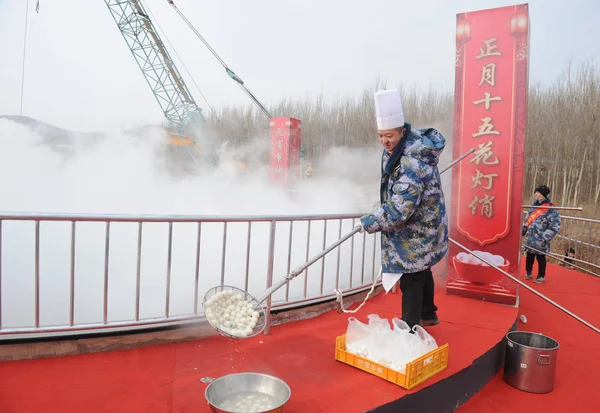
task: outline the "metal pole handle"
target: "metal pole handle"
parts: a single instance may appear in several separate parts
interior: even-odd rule
[[[276,284],[271,287],[265,292],[263,298],[259,299],[259,303],[263,302],[271,295],[280,288],[287,284],[291,280],[296,277],[300,274],[307,268],[323,257],[337,247],[360,231],[362,226],[358,224],[354,229],[332,244],[330,245],[324,250],[315,256],[305,263],[296,268],[292,271]]]
[[[360,231],[362,227],[359,223],[354,229],[332,244],[323,251],[315,256],[305,263],[296,268],[285,277],[267,290],[259,301],[260,304],[265,301],[271,295],[280,288],[287,284],[291,280],[303,272],[307,268],[323,257],[337,247]],[[475,148],[472,148],[445,167],[440,171],[440,175],[450,169],[469,155],[475,152]]]
[[[495,269],[511,279],[523,287],[527,289],[544,300],[553,305],[562,311],[584,324],[596,332],[600,334],[600,329],[591,324],[563,307],[549,298],[540,293],[535,289],[503,270],[491,263],[487,260],[461,244],[451,238],[449,240],[456,245],[482,261],[491,267]]]
[[[564,210],[577,211],[582,212],[584,208],[580,207],[571,207],[551,206],[543,206],[523,205],[522,208],[525,209],[534,209],[532,208],[539,209],[545,209],[560,210]]]

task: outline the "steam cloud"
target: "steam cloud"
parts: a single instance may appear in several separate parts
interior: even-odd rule
[[[377,198],[380,150],[375,144],[372,151],[333,148],[318,166],[320,178],[301,183],[297,191],[283,191],[268,184],[268,165],[255,165],[252,173],[241,173],[234,166],[234,160],[244,153],[251,161],[258,152],[268,150],[262,138],[244,147],[226,147],[222,154],[223,163],[219,169],[203,175],[176,178],[166,172],[163,159],[157,154],[164,138],[158,131],[145,133],[143,137],[120,133],[106,134],[94,145],[78,145],[68,157],[44,144],[44,131],[0,119],[0,185],[3,193],[0,211],[23,212],[139,214],[246,215],[273,215],[363,213],[369,211]],[[2,226],[2,327],[34,326],[34,296],[35,250],[33,222],[3,221]],[[69,320],[70,256],[70,222],[42,222],[40,226],[40,322],[42,326],[67,325]],[[75,258],[75,324],[100,323],[103,317],[105,223],[77,223]],[[137,223],[112,223],[110,229],[108,307],[108,321],[132,320],[135,316],[137,253]],[[164,316],[167,268],[168,224],[152,223],[143,225],[141,264],[140,319]],[[198,233],[196,224],[176,223],[173,228],[170,306],[170,315],[185,315],[193,312],[196,252]],[[351,243],[347,241],[340,250],[339,287],[350,286],[350,266],[352,262],[352,286],[368,283],[379,270],[379,237],[359,235],[354,238],[354,259],[350,259]],[[199,302],[210,287],[221,284],[223,223],[202,224],[199,278]],[[226,284],[244,288],[248,227],[247,223],[229,223],[224,275]],[[267,286],[269,223],[252,224],[249,272],[249,293],[260,296]],[[288,273],[289,221],[277,223],[274,281]],[[290,263],[292,269],[307,260],[307,222],[294,223]],[[334,252],[325,259],[323,291],[330,294],[336,285],[338,254]],[[311,223],[309,258],[323,249],[324,223],[320,221]],[[320,261],[308,270],[307,297],[321,295],[321,265]],[[303,274],[290,284],[289,299],[304,297],[305,282]],[[338,220],[327,223],[326,244],[334,242],[341,232]],[[352,220],[342,221],[342,235],[352,229]],[[284,287],[273,296],[274,303],[286,298]],[[365,241],[364,271],[361,251]]]

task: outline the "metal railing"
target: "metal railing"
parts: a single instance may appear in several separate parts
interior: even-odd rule
[[[551,253],[564,260],[568,251],[572,248],[575,252],[573,264],[597,274],[600,273],[600,220],[589,219],[570,216],[561,216],[561,229],[555,238],[551,246]],[[560,265],[565,265],[562,261]]]
[[[250,216],[98,215],[0,213],[0,341],[21,338],[83,334],[98,331],[108,332],[203,321],[201,302],[206,291],[215,285],[228,284],[245,290],[256,296],[271,286],[277,277],[282,277],[349,231],[356,225],[359,215]],[[364,233],[357,235],[321,259],[279,291],[267,303],[268,311],[297,307],[334,299],[333,289],[339,289],[346,295],[368,289],[376,276],[380,259],[379,236]],[[600,266],[600,221],[562,215],[562,229],[552,244],[552,255],[563,257],[568,248],[575,248],[575,264],[597,273]]]
[[[577,270],[582,270],[592,275],[600,276],[600,220],[570,216],[561,215],[561,229],[551,243],[551,249],[547,256],[561,266],[571,267]],[[575,251],[575,256],[572,258],[566,255],[571,249]],[[562,210],[581,210],[581,208],[555,208]],[[530,206],[524,206],[523,217],[529,210]],[[565,262],[565,260],[570,260],[570,262]]]
[[[206,291],[216,285],[234,285],[256,296],[271,286],[275,277],[283,277],[294,267],[305,262],[355,226],[360,215],[250,216],[96,215],[0,213],[0,341],[18,338],[87,334],[91,332],[128,330],[203,321],[201,303]],[[306,305],[336,298],[333,289],[338,289],[347,295],[369,288],[378,273],[380,257],[379,237],[363,233],[355,236],[318,261],[272,296],[267,305],[268,311]]]

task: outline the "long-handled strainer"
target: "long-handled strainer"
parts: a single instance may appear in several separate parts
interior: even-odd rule
[[[301,273],[310,266],[360,231],[361,226],[357,225],[354,229],[332,244],[309,260],[292,271],[278,282],[265,291],[262,297],[257,299],[247,292],[236,287],[224,285],[213,287],[206,293],[202,304],[204,309],[207,320],[220,334],[232,338],[250,338],[262,333],[266,326],[265,310],[263,303],[275,292]],[[237,320],[242,319],[237,325],[246,323],[247,327],[244,331],[231,325],[235,322],[231,319]],[[219,302],[219,310],[213,310],[211,304]],[[255,319],[254,326],[248,318]],[[248,315],[251,311],[252,315]]]
[[[292,271],[278,282],[265,291],[262,297],[257,299],[246,291],[233,286],[223,285],[214,287],[207,291],[202,304],[207,320],[220,334],[232,338],[250,338],[262,333],[266,326],[266,311],[263,303],[275,292],[301,273],[310,266],[360,231],[361,226],[357,225],[354,229],[345,235],[309,260]],[[442,170],[441,174],[476,150],[471,149]]]

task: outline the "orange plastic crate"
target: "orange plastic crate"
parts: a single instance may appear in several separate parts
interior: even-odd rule
[[[449,345],[445,344],[410,362],[406,366],[406,375],[387,367],[346,351],[346,334],[336,337],[336,347],[335,358],[339,361],[375,375],[407,389],[411,389],[443,370],[447,367],[449,354]]]

